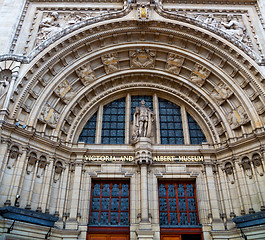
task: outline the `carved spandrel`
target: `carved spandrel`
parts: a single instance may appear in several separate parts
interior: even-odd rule
[[[141,50],[130,51],[131,67],[134,68],[154,68],[155,64],[155,59],[156,55],[155,51],[145,50],[147,49],[139,49]]]
[[[63,80],[55,90],[56,95],[62,99],[65,103],[69,103],[76,94],[76,93],[72,88],[68,81],[67,80]]]
[[[196,63],[194,67],[193,72],[191,74],[190,78],[192,82],[201,87],[209,76],[211,72],[205,67],[197,63]]]
[[[76,71],[77,76],[78,76],[82,83],[86,86],[93,82],[96,78],[96,76],[90,65],[91,64],[86,64],[88,65],[85,65],[81,67],[77,70]]]
[[[174,74],[179,74],[182,66],[184,62],[184,58],[173,53],[169,53],[167,59],[167,63],[165,69],[166,70]]]
[[[101,57],[105,70],[107,74],[118,71],[119,70],[119,66],[118,55],[117,53],[111,53],[107,54]]]

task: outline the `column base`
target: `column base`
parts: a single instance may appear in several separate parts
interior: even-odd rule
[[[220,219],[213,219],[212,224],[212,230],[216,230],[214,231],[219,230],[220,231],[221,230],[225,230],[225,227],[223,221]]]
[[[150,230],[138,230],[136,231],[137,235],[137,240],[153,240],[154,238],[154,231]]]

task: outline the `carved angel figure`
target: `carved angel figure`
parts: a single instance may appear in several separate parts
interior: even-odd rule
[[[79,68],[76,72],[77,75],[85,86],[89,85],[92,82],[96,79],[96,76],[90,65],[89,64],[84,66],[83,66]]]
[[[154,120],[153,116],[153,112],[148,108],[145,105],[145,101],[143,100],[141,101],[141,105],[140,107],[136,107],[136,109],[134,113],[133,122],[133,133],[132,138],[133,140],[138,138],[139,137],[150,137],[151,133],[151,129],[153,120]]]

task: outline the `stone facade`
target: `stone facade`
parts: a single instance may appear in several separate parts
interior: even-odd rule
[[[11,205],[57,216],[59,219],[51,230],[47,227],[18,221],[11,227],[13,220],[0,218],[1,239],[86,239],[89,219],[92,181],[98,179],[112,180],[127,179],[130,183],[130,239],[160,239],[161,228],[159,218],[158,182],[162,180],[194,180],[196,184],[198,215],[204,239],[238,239],[243,235],[233,222],[232,218],[265,210],[265,56],[265,4],[264,0],[204,1],[179,0],[157,1],[108,1],[18,0],[14,1],[4,0],[0,2],[0,108],[0,207]],[[103,106],[112,101],[124,97],[129,104],[132,95],[151,95],[156,103],[159,96],[181,106],[181,111],[190,114],[197,121],[205,135],[207,142],[200,145],[191,145],[187,128],[187,119],[183,119],[184,145],[161,145],[160,138],[158,109],[153,109],[152,131],[149,135],[132,140],[133,130],[130,119],[125,119],[125,145],[101,145],[101,133],[100,120],[103,114]],[[98,119],[95,144],[85,144],[77,140],[84,126],[96,111]],[[242,230],[248,239],[265,239],[265,225],[257,225]],[[87,161],[87,156],[133,156],[133,161],[106,162],[102,159]],[[156,156],[203,156],[203,162],[197,162],[193,159],[176,163],[166,157],[161,161],[153,161]],[[126,113],[130,112],[128,103]]]

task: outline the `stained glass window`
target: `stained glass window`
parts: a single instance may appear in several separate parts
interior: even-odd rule
[[[190,140],[191,144],[201,144],[203,142],[207,142],[205,136],[202,131],[200,127],[194,119],[187,113],[187,114],[189,129]]]
[[[103,111],[102,135],[101,142],[103,144],[124,144],[125,134],[125,98],[123,98],[114,101],[104,106]]]
[[[160,223],[161,227],[176,226],[176,227],[187,226],[191,226],[195,227],[200,225],[199,223],[198,216],[196,200],[195,182],[163,182],[159,184],[159,199],[160,219]]]
[[[79,142],[84,142],[88,144],[94,144],[95,142],[96,127],[97,117],[97,111],[88,121],[82,131],[79,137],[78,143]]]
[[[114,181],[110,182],[106,181],[97,182],[92,184],[92,189],[90,217],[89,225],[106,226],[129,226],[129,183],[124,181],[120,182],[116,182]]]
[[[184,144],[184,140],[182,124],[181,113],[180,107],[166,100],[162,99],[159,98],[159,113],[160,127],[161,143],[164,144]]]

